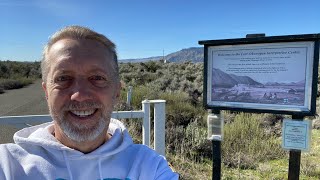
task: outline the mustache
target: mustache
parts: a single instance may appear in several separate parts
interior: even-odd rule
[[[75,110],[84,109],[96,109],[103,108],[103,105],[101,103],[92,101],[88,101],[80,102],[73,101],[69,103],[65,105],[64,105],[62,109],[65,111]]]

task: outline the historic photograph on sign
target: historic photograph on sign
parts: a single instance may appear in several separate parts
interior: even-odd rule
[[[310,109],[312,78],[312,71],[314,44],[313,42],[288,42],[284,43],[252,44],[248,45],[214,46],[208,48],[208,85],[207,91],[208,97],[207,101],[209,105],[223,106],[227,107],[263,109],[273,110],[296,111],[307,111]]]

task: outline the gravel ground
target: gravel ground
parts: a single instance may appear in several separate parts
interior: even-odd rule
[[[48,114],[48,110],[45,98],[44,93],[41,87],[41,78],[32,84],[24,88],[6,91],[6,92],[0,95],[0,116],[8,116],[29,115],[44,114]],[[6,143],[13,142],[12,138],[14,133],[19,129],[10,126],[4,125],[0,125],[0,143]]]

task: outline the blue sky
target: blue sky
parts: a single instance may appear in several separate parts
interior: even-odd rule
[[[264,33],[268,36],[297,34],[320,33],[320,1],[316,0],[235,0],[111,0],[93,0],[89,1],[73,0],[0,0],[0,60],[7,60],[30,61],[40,60],[43,47],[52,33],[61,28],[68,25],[80,25],[87,26],[111,39],[117,46],[119,59],[138,58],[162,55],[163,51],[167,54],[189,47],[202,47],[198,44],[198,40],[241,38],[250,33]]]

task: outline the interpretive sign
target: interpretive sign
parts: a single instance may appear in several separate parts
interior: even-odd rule
[[[284,149],[291,150],[297,150],[308,151],[310,150],[311,130],[311,125],[310,121],[295,121],[287,119],[286,118],[283,122],[282,137],[282,146]]]
[[[319,44],[318,39],[309,40],[311,38],[304,40],[300,37],[297,42],[290,36],[282,36],[278,39],[273,37],[274,42],[268,40],[269,37],[259,38],[254,41],[250,41],[246,42],[242,39],[236,39],[229,43],[228,40],[220,40],[220,42],[200,42],[205,45],[205,76],[204,89],[205,93],[204,102],[207,108],[271,112],[289,114],[314,114],[317,72],[318,61],[319,55]]]

